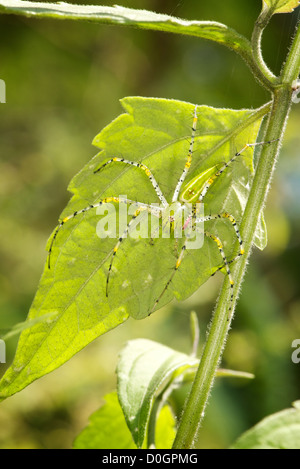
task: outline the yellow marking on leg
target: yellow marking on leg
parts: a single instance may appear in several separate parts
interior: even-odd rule
[[[217,176],[215,175],[213,176],[208,180],[207,185],[212,185],[215,180]]]
[[[232,278],[228,262],[221,242],[219,238],[207,232],[204,232],[205,235],[210,238],[217,243],[218,248],[223,259],[228,277],[231,289],[230,304],[228,308],[228,322],[232,313],[233,297],[233,292],[234,282]],[[217,272],[215,272],[211,275],[213,275]],[[222,269],[218,269],[216,270],[220,270]]]
[[[245,252],[243,245],[243,242],[235,219],[233,216],[226,212],[224,212],[221,216],[221,217],[229,219],[232,225],[235,230],[240,246],[240,255],[243,255]]]
[[[157,195],[164,206],[167,206],[168,204],[163,194],[152,173],[148,167],[142,163],[140,163],[133,161],[127,160],[123,158],[115,157],[114,157],[108,161],[101,166],[101,167],[94,171],[94,173],[101,171],[101,169],[113,162],[118,162],[123,164],[130,165],[143,170],[150,181]]]

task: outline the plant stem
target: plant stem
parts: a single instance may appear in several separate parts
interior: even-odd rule
[[[235,305],[242,282],[245,274],[247,262],[249,258],[255,236],[256,226],[265,203],[276,162],[279,149],[284,133],[291,105],[292,83],[298,76],[300,68],[300,31],[298,28],[281,76],[281,82],[274,91],[272,107],[266,128],[265,141],[279,140],[262,148],[255,175],[241,225],[241,232],[245,248],[245,255],[233,266],[232,275],[235,283],[233,304]],[[194,446],[204,415],[205,409],[213,383],[217,367],[220,361],[230,325],[228,318],[228,307],[231,292],[229,286],[228,278],[225,278],[218,300],[205,346],[190,394],[187,400],[173,445],[174,449],[186,449]]]
[[[251,40],[252,50],[252,54],[255,62],[262,73],[271,83],[276,84],[277,78],[269,69],[264,61],[261,51],[261,45],[262,35],[263,31],[272,17],[272,11],[265,5],[261,13],[257,19],[254,27]]]
[[[299,77],[300,71],[300,21],[296,30],[296,31],[288,56],[281,73],[281,77],[282,83],[291,83]]]

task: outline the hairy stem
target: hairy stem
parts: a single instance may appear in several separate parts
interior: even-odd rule
[[[262,56],[261,47],[262,35],[265,28],[270,20],[272,16],[272,11],[267,7],[262,9],[262,11],[255,23],[253,31],[251,40],[252,50],[252,54],[255,62],[262,73],[268,80],[271,83],[276,84],[277,78],[270,70],[267,66]]]
[[[245,255],[233,266],[232,275],[235,283],[234,288],[234,306],[246,271],[246,265],[250,255],[255,235],[256,227],[268,193],[280,146],[284,133],[291,105],[292,89],[292,83],[298,76],[300,69],[300,30],[298,29],[281,75],[281,79],[274,92],[272,106],[265,132],[265,141],[278,139],[278,141],[263,147],[259,159],[253,183],[245,210],[241,226],[241,232],[245,248]],[[204,416],[205,409],[213,383],[217,368],[220,361],[230,325],[230,319],[228,322],[228,306],[231,294],[229,286],[228,278],[225,278],[218,300],[205,346],[192,388],[185,407],[174,442],[173,449],[180,449],[193,448]]]

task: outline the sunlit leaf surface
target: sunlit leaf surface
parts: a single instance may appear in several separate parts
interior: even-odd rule
[[[122,323],[130,316],[139,320],[147,316],[173,273],[184,238],[176,242],[174,238],[136,239],[129,236],[123,241],[114,259],[107,296],[106,291],[107,275],[117,238],[100,238],[97,234],[97,227],[102,218],[94,208],[64,223],[55,240],[51,260],[51,268],[46,264],[37,293],[28,316],[29,321],[46,314],[45,320],[24,331],[21,335],[15,360],[0,383],[0,398],[4,398],[20,390],[37,378],[55,369],[97,337]],[[131,200],[146,203],[159,203],[157,195],[145,172],[136,167],[116,163],[106,167],[99,173],[93,173],[104,162],[113,157],[121,157],[147,165],[155,177],[167,201],[171,202],[173,192],[184,168],[191,138],[191,129],[195,105],[172,100],[144,98],[126,98],[121,101],[126,112],[109,124],[92,142],[103,150],[72,179],[69,189],[74,195],[63,212],[62,218],[110,196],[125,196]],[[206,106],[197,106],[198,119],[194,145],[192,166],[186,181],[214,166],[220,167],[248,142],[254,142],[267,107],[256,110],[238,110],[216,109]],[[253,149],[247,149],[213,184],[204,198],[205,214],[231,213],[240,223],[253,177]],[[158,308],[175,298],[181,300],[188,297],[223,264],[216,243],[206,237],[202,249],[187,250],[179,269],[159,303]],[[231,223],[224,219],[205,223],[205,230],[221,238],[228,260],[238,252],[238,243]],[[119,204],[113,204],[118,221]],[[260,239],[265,237],[260,223]],[[148,213],[143,215],[149,221]]]

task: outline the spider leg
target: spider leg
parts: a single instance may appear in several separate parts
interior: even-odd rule
[[[240,253],[239,253],[232,259],[227,261],[228,265],[232,264],[234,262],[240,258],[242,254]],[[211,277],[215,275],[216,273],[220,271],[224,268],[224,263],[223,265],[216,269],[211,275]]]
[[[228,219],[231,223],[232,227],[234,228],[237,239],[239,243],[240,251],[238,255],[237,255],[235,259],[239,258],[240,256],[244,254],[244,250],[243,243],[240,233],[238,225],[234,217],[225,211],[224,213],[215,215],[209,215],[199,218],[196,219],[196,223],[200,223],[202,222],[215,220],[225,218],[223,219]]]
[[[178,182],[173,195],[172,202],[176,202],[178,199],[179,194],[183,183],[186,177],[191,166],[192,160],[193,149],[197,124],[198,117],[197,116],[197,104],[194,109],[194,114],[193,118],[192,131],[191,139],[186,163],[181,176]]]
[[[148,167],[142,163],[138,163],[133,161],[122,158],[114,157],[106,162],[101,166],[93,172],[96,173],[101,171],[108,165],[117,162],[122,163],[128,165],[134,166],[140,169],[145,172],[146,175],[149,179],[160,201],[165,208],[168,204],[157,182],[152,173]]]
[[[153,306],[148,315],[151,315],[157,306],[159,302],[165,293],[173,279],[174,276],[179,268],[181,263],[183,259],[186,248],[186,240],[182,247],[174,269],[167,283],[159,296],[156,300]]]
[[[238,240],[240,248],[240,251],[235,257],[228,261],[228,264],[230,264],[237,260],[245,253],[243,245],[243,243],[239,230],[238,226],[233,216],[225,212],[226,213],[215,215],[210,215],[197,220],[198,222],[202,221],[206,221],[218,219],[222,218],[229,219],[236,232],[236,236]],[[216,271],[210,276],[214,276],[216,273],[224,268],[224,264],[222,266],[216,269]]]
[[[114,260],[118,250],[122,242],[127,236],[132,226],[139,214],[143,211],[148,211],[148,212],[156,215],[157,216],[161,217],[162,211],[162,209],[158,207],[151,207],[150,205],[146,206],[146,204],[143,204],[143,206],[137,209],[134,213],[126,228],[123,233],[118,240],[118,241],[113,250],[113,252],[108,271],[106,282],[106,297],[108,297],[108,290],[110,278],[111,273]],[[135,203],[136,205],[140,205],[139,203]]]
[[[210,187],[214,182],[231,164],[235,159],[239,156],[248,148],[253,147],[259,145],[270,144],[276,141],[278,141],[278,139],[277,139],[265,142],[259,142],[247,144],[239,151],[235,153],[233,157],[218,170],[215,174],[210,177],[202,191],[200,195],[199,196],[199,202],[202,202],[206,194]]]
[[[228,309],[229,311],[228,315],[228,319],[230,318],[231,310],[232,312],[233,292],[234,282],[232,278],[231,273],[229,266],[229,263],[225,254],[222,243],[218,237],[204,230],[204,235],[212,240],[216,243],[223,260],[223,266],[225,266],[227,273],[230,285],[231,291],[230,304]],[[149,316],[155,310],[158,304],[163,296],[167,290],[174,277],[180,266],[184,258],[186,247],[187,240],[185,240],[173,271],[171,275],[164,288],[159,296],[156,300],[151,310],[150,309]],[[213,276],[216,273],[214,272]]]
[[[228,309],[228,319],[229,321],[232,312],[233,298],[233,293],[234,283],[229,266],[229,262],[227,260],[223,247],[222,243],[218,237],[207,232],[204,232],[205,236],[206,236],[212,239],[216,243],[220,253],[223,259],[223,267],[225,266],[229,281],[230,285],[231,292],[230,299],[230,303]],[[215,273],[215,272],[211,275],[212,277]]]
[[[115,203],[124,203],[129,205],[137,203],[129,199],[114,197],[106,197],[98,202],[90,205],[80,210],[73,212],[71,215],[67,216],[60,221],[56,229],[52,238],[48,252],[48,268],[50,269],[51,266],[50,261],[54,243],[60,230],[63,226],[66,223],[70,220],[81,214],[93,209],[100,207],[102,205],[114,202]],[[140,203],[140,207],[148,207],[148,205]]]

